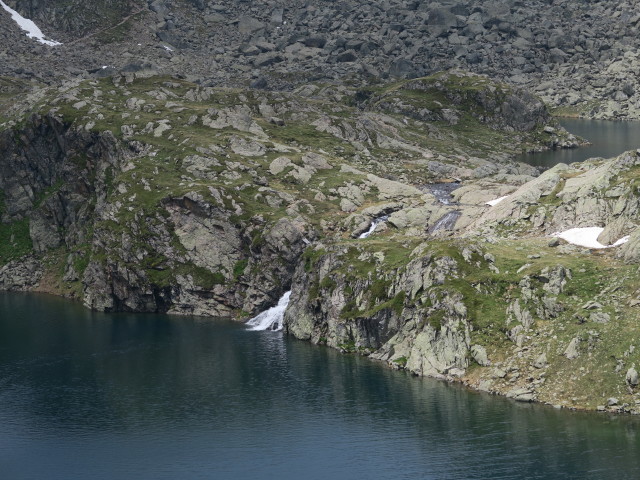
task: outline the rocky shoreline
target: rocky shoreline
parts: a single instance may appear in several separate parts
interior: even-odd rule
[[[0,289],[50,292],[78,300],[96,310],[249,318],[275,304],[291,289],[291,303],[284,317],[284,330],[300,339],[373,358],[413,373],[461,382],[474,389],[562,407],[635,413],[640,401],[636,368],[640,361],[636,343],[640,284],[636,282],[640,253],[640,158],[634,150],[613,158],[541,169],[513,160],[523,152],[576,147],[583,141],[560,127],[554,115],[623,120],[640,119],[639,41],[640,18],[631,2],[557,0],[515,1],[473,0],[430,2],[383,0],[371,2],[208,2],[197,0],[130,2],[59,0],[44,2],[12,0],[5,4],[41,27],[47,43],[29,37],[4,8],[0,18]],[[589,243],[574,244],[589,231]]]
[[[545,172],[510,160],[517,152],[579,141],[558,127],[541,102],[528,93],[468,72],[455,70],[374,89],[309,84],[291,93],[207,88],[177,78],[140,75],[73,81],[11,105],[0,125],[2,211],[0,289],[39,290],[79,299],[91,309],[248,318],[273,305],[291,288],[291,303],[284,317],[285,331],[299,338],[377,359],[412,373],[467,382],[473,388],[564,407],[595,409],[615,397],[624,411],[634,407],[639,394],[627,375],[640,360],[633,343],[639,287],[636,283],[640,198],[635,185],[640,159],[635,151],[614,159],[557,166]],[[613,248],[591,249],[548,238],[556,231],[601,225],[596,238],[604,247],[630,235],[627,244]],[[426,186],[445,181],[459,182],[446,198]]]

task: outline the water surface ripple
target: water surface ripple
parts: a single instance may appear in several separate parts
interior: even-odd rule
[[[574,149],[563,149],[519,156],[516,160],[545,168],[549,168],[559,163],[567,163],[580,162],[592,158],[613,158],[626,151],[640,149],[640,121],[614,121],[579,119],[568,119],[560,119],[560,123],[570,132],[588,140],[591,145]]]
[[[637,418],[575,413],[518,403],[390,370],[364,358],[342,355],[332,350],[287,338],[276,332],[251,332],[243,325],[224,320],[147,315],[93,313],[61,299],[35,295],[0,293],[0,478],[5,479],[301,479],[570,479],[637,478],[640,470],[640,441]]]

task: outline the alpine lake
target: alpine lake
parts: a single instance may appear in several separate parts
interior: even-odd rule
[[[364,358],[294,340],[279,332],[251,331],[243,324],[224,319],[159,315],[96,313],[62,299],[44,295],[0,292],[0,478],[9,480],[50,479],[356,479],[637,479],[640,474],[640,417],[556,410],[550,406],[520,403],[428,378],[418,378]],[[541,166],[615,155],[640,145],[640,124],[569,120],[561,122],[568,130],[592,141],[592,147],[533,155],[526,161]]]

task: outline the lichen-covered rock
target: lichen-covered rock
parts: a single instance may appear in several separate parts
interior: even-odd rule
[[[203,116],[201,120],[203,125],[215,129],[223,129],[227,127],[231,127],[239,131],[244,132],[251,133],[257,136],[265,137],[265,132],[255,121],[252,117],[251,109],[245,105],[237,105],[230,108],[224,108],[219,110],[215,109],[209,109],[207,115]]]
[[[543,352],[543,353],[539,355],[533,363],[532,365],[536,368],[539,369],[546,367],[548,362],[547,363],[547,358],[546,353]]]
[[[520,402],[533,402],[536,398],[535,391],[532,389],[524,387],[525,388],[516,388],[511,390],[507,392],[506,396]]]
[[[196,265],[211,271],[220,272],[230,281],[233,277],[233,268],[241,258],[242,241],[238,230],[229,222],[227,213],[204,201],[202,197],[196,194],[188,194],[181,198],[169,200],[166,205],[170,220],[173,225],[173,230],[179,241],[186,251],[187,258]]]
[[[31,256],[17,260],[11,261],[0,268],[0,290],[28,291],[39,285],[44,270],[42,264],[35,258]]]
[[[262,156],[266,153],[266,149],[264,145],[260,142],[255,140],[247,139],[237,136],[232,136],[230,143],[230,147],[233,152],[241,156],[246,157],[253,157]]]
[[[508,321],[513,321],[517,322],[521,324],[523,329],[528,329],[532,327],[534,323],[533,317],[528,310],[521,307],[520,301],[517,299],[512,302],[507,310],[507,317]],[[517,337],[517,333],[512,333],[510,336]]]
[[[561,173],[569,168],[563,164],[559,164],[548,170],[537,178],[523,185],[505,199],[485,212],[480,219],[477,220],[476,225],[481,225],[488,222],[511,223],[531,217],[531,207],[537,205],[542,196],[550,194],[561,181]]]
[[[581,341],[579,337],[574,337],[569,343],[563,355],[567,358],[571,360],[578,358],[580,355],[580,351],[579,349]]]
[[[640,228],[637,228],[630,236],[629,241],[622,246],[619,250],[618,256],[624,261],[630,263],[640,263]]]
[[[476,344],[472,346],[470,351],[473,359],[477,363],[482,366],[489,366],[492,364],[488,358],[486,350],[484,346]]]
[[[467,368],[470,345],[470,327],[467,316],[467,310],[460,295],[452,293],[430,299],[431,308],[419,308],[416,295],[429,295],[430,287],[443,285],[446,278],[456,275],[456,262],[450,257],[417,257],[398,272],[381,270],[379,276],[366,276],[355,278],[340,272],[349,251],[338,250],[330,252],[307,253],[312,258],[318,255],[312,265],[308,262],[299,266],[294,277],[291,303],[285,314],[285,330],[296,337],[324,343],[337,348],[366,352],[375,358],[400,366],[419,375],[442,376],[454,371],[462,372]],[[374,256],[380,262],[385,262],[385,256]]]

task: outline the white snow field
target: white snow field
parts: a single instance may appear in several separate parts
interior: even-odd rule
[[[32,20],[22,17],[19,13],[12,9],[1,0],[0,1],[0,6],[11,15],[12,19],[16,22],[21,29],[25,31],[28,37],[36,40],[45,45],[54,46],[61,45],[61,43],[56,41],[46,39],[43,33],[37,25]]]
[[[624,244],[629,240],[629,236],[626,236],[620,239],[611,245],[602,245],[597,239],[604,229],[601,227],[584,227],[569,229],[563,232],[558,232],[551,235],[554,237],[559,237],[572,244],[588,248],[601,249],[615,247]]]

